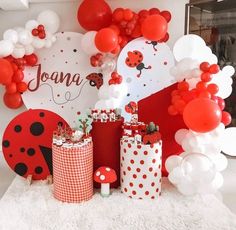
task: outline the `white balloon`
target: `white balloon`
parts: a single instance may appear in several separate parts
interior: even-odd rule
[[[211,183],[215,176],[216,172],[214,165],[214,164],[211,160],[211,159],[204,155],[199,153],[191,153],[186,156],[183,159],[180,166],[185,176],[186,177],[197,186],[203,184],[207,183],[207,184]]]
[[[221,143],[221,147],[223,152],[228,155],[232,156],[236,156],[236,127],[233,127],[225,129],[223,136],[222,134]]]
[[[165,163],[165,167],[167,171],[168,172],[170,173],[173,169],[179,166],[180,166],[182,159],[182,157],[175,155],[171,155],[173,156],[168,157]]]
[[[15,58],[22,58],[25,54],[25,48],[23,46],[16,44],[16,45],[12,53],[12,56]]]
[[[96,31],[90,31],[86,33],[85,33],[82,38],[81,41],[81,46],[84,52],[89,55],[94,55],[100,52],[96,47],[95,44],[95,37],[97,33]]]
[[[217,58],[212,52],[201,37],[193,34],[188,34],[190,35],[185,35],[178,39],[174,46],[173,51],[176,60],[179,61],[185,58],[191,58],[196,60],[200,63],[207,60],[210,64],[218,63],[217,62]]]
[[[15,30],[11,29],[7,30],[6,30],[3,35],[3,39],[6,40],[8,40],[15,44],[18,42],[18,34]]]
[[[39,24],[38,21],[34,20],[31,20],[27,21],[25,25],[25,29],[26,29],[31,32],[32,32],[33,29],[37,28]]]
[[[98,96],[100,100],[101,99],[104,100],[109,99],[109,86],[104,84],[100,87],[100,88],[98,92]]]
[[[46,10],[42,12],[38,15],[37,21],[45,27],[46,31],[48,31],[54,34],[55,33],[58,31],[60,24],[60,20],[57,14],[53,11],[49,10]]]
[[[216,170],[218,171],[222,171],[226,169],[228,165],[228,161],[226,157],[222,154],[220,153],[218,154],[210,155],[209,157],[213,162],[215,165]]]
[[[34,51],[34,47],[32,45],[29,45],[25,46],[25,55],[29,55],[33,53]]]
[[[41,39],[37,37],[35,37],[32,42],[32,46],[37,49],[40,49],[44,47],[45,45],[45,40],[43,39]]]
[[[0,43],[0,57],[5,57],[11,55],[14,49],[14,46],[12,42],[8,40],[1,40]]]
[[[221,173],[217,172],[214,179],[211,184],[212,188],[215,190],[216,190],[222,187],[224,182],[224,179]]]
[[[19,32],[18,35],[19,39],[19,43],[25,46],[31,44],[33,40],[33,37],[31,33],[27,30],[23,30]]]
[[[232,66],[228,66],[230,65],[226,66],[221,70],[225,73],[226,78],[227,77],[230,77],[234,75],[235,71],[235,68]]]
[[[179,184],[183,179],[183,174],[180,168],[181,167],[177,167],[175,168],[169,173],[168,178],[171,183],[175,184]]]

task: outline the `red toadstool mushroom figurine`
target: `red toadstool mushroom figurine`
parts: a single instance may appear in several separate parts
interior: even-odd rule
[[[106,197],[108,197],[110,194],[110,183],[112,183],[116,181],[117,180],[117,176],[115,170],[114,170],[109,167],[106,167],[104,166],[97,169],[94,174],[94,179],[97,183],[101,183],[101,196]]]

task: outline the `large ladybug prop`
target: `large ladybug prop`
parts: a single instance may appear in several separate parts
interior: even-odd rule
[[[10,122],[5,131],[3,137],[2,147],[4,156],[7,162],[11,169],[15,171],[19,175],[25,177],[32,175],[32,180],[37,180],[46,179],[48,175],[52,175],[52,141],[53,131],[57,129],[58,125],[63,126],[68,126],[67,122],[62,118],[58,115],[50,111],[46,110],[37,109],[33,110],[31,109],[22,113],[16,117]]]

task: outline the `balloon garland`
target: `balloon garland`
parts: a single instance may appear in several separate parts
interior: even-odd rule
[[[37,20],[30,20],[26,22],[25,27],[18,27],[13,29],[9,29],[4,32],[3,36],[3,40],[0,41],[0,82],[5,88],[5,93],[3,97],[4,104],[9,108],[13,109],[17,109],[23,105],[21,94],[25,92],[28,87],[24,80],[24,70],[26,66],[33,66],[37,64],[38,58],[34,51],[38,49],[45,48],[50,48],[56,40],[55,34],[59,28],[60,22],[58,15],[55,12],[48,10],[39,13]]]
[[[217,64],[217,59],[201,38],[195,35],[186,35],[179,39],[174,46],[174,53],[177,63],[170,71],[178,83],[176,88],[171,95],[171,104],[168,109],[169,114],[175,116],[183,116],[183,119],[188,129],[181,129],[176,132],[175,137],[176,142],[181,145],[184,152],[178,156],[170,156],[166,161],[165,165],[169,174],[168,178],[177,188],[183,195],[192,195],[198,193],[207,193],[214,192],[223,185],[223,178],[220,172],[224,170],[227,166],[227,158],[220,152],[225,149],[224,144],[224,135],[228,131],[224,128],[231,123],[231,115],[225,111],[225,99],[232,93],[232,81],[231,77],[234,73],[233,67],[227,66],[221,70]],[[208,60],[202,62],[202,52]],[[183,48],[184,43],[187,48]]]

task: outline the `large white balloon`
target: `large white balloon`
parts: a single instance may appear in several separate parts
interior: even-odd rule
[[[37,37],[36,36],[33,40],[32,45],[34,48],[39,49],[43,48],[45,45],[45,40],[43,39],[41,39]]]
[[[223,152],[228,155],[232,156],[236,156],[236,127],[233,127],[225,129],[223,136],[222,134],[221,143],[221,147]]]
[[[177,184],[182,183],[180,182],[184,179],[183,174],[183,173],[180,167],[177,167],[175,168],[169,173],[168,178],[170,182],[177,185]]]
[[[226,157],[223,154],[219,153],[217,154],[212,155],[214,154],[212,154],[208,156],[213,162],[217,171],[222,171],[226,169],[228,165],[228,161]]]
[[[50,32],[52,33],[56,33],[58,31],[60,24],[60,20],[58,15],[53,11],[49,10],[46,10],[42,12],[38,15],[37,21],[41,24],[44,25],[45,29]]]
[[[97,33],[96,31],[90,31],[86,33],[85,33],[82,38],[81,43],[82,48],[85,53],[89,55],[94,55],[100,52],[96,47],[95,44],[95,37]]]
[[[211,184],[212,188],[215,190],[216,190],[222,187],[224,182],[224,179],[221,173],[217,172],[214,179]]]
[[[34,51],[34,47],[32,45],[29,45],[25,46],[25,55],[29,55],[33,53]]]
[[[174,46],[173,51],[176,61],[180,61],[185,58],[191,58],[196,60],[200,63],[207,60],[208,62],[212,64],[217,63],[217,58],[212,52],[206,45],[205,41],[199,36],[192,34],[188,34],[190,35],[185,35],[178,39]]]
[[[7,30],[6,30],[3,35],[3,39],[6,40],[8,40],[15,44],[18,42],[18,34],[15,30],[11,29]]]
[[[11,55],[14,49],[14,46],[12,42],[8,40],[1,40],[0,43],[0,57],[5,57]]]
[[[180,166],[182,159],[183,158],[176,155],[171,155],[173,156],[168,157],[165,163],[165,167],[168,173],[169,172],[170,172],[175,168],[179,166]]]

